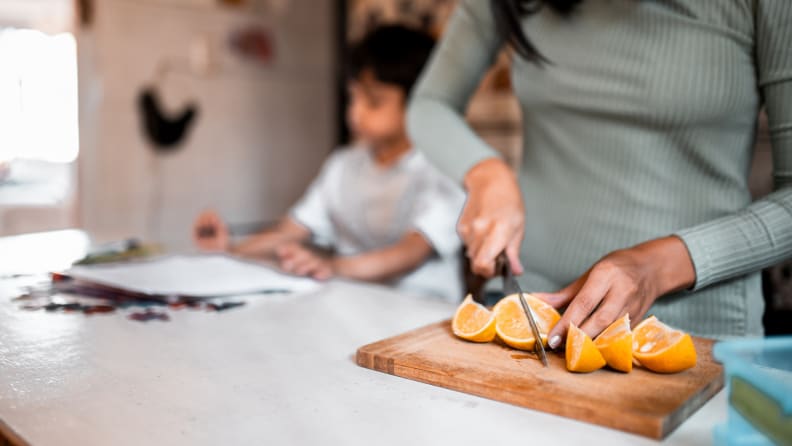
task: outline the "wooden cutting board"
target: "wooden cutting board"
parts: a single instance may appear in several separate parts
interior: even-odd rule
[[[723,387],[723,367],[712,358],[712,340],[693,338],[699,360],[694,368],[675,374],[666,375],[653,373],[639,367],[627,374],[604,369],[588,374],[574,374],[566,370],[563,354],[549,353],[549,368],[544,368],[533,353],[519,351],[498,343],[477,344],[460,340],[452,334],[450,321],[444,321],[361,347],[357,352],[356,361],[360,366],[402,377],[508,403],[658,439],[664,438]]]

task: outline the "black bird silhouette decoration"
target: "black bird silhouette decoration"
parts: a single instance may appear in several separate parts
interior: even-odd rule
[[[153,88],[148,87],[141,91],[138,101],[139,111],[141,115],[145,134],[152,144],[155,150],[166,152],[176,149],[185,136],[198,114],[198,107],[193,103],[189,104],[179,113],[174,116],[166,116],[161,107],[157,93]]]

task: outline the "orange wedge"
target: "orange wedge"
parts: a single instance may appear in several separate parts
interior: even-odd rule
[[[608,327],[594,340],[594,344],[602,355],[608,366],[616,370],[629,373],[632,369],[633,361],[633,337],[630,327],[630,322],[629,315],[626,315],[614,322]]]
[[[585,373],[592,372],[606,366],[606,361],[589,336],[573,324],[570,324],[567,334],[566,347],[566,366],[569,371]]]
[[[530,351],[534,349],[535,340],[518,295],[514,294],[504,298],[496,304],[493,310],[496,320],[496,331],[499,338],[505,343],[513,348]],[[524,296],[536,320],[542,343],[547,345],[547,334],[560,319],[559,313],[550,305],[530,294],[525,293]]]
[[[496,334],[495,325],[495,317],[494,313],[483,306],[473,301],[472,296],[468,295],[457,309],[452,322],[452,329],[454,334],[459,337],[466,340],[476,342],[489,342],[493,340]]]
[[[651,316],[636,326],[633,332],[633,354],[644,368],[661,373],[674,373],[696,366],[696,353],[691,336],[679,330],[674,329],[662,323],[656,317]]]

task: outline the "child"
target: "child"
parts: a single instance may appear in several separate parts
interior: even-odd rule
[[[195,223],[195,242],[201,249],[227,251],[240,256],[274,258],[285,272],[325,280],[334,277],[391,284],[403,290],[439,296],[453,302],[461,298],[460,241],[454,229],[465,198],[461,188],[430,165],[423,155],[413,148],[405,129],[405,110],[409,93],[432,49],[433,41],[428,35],[400,26],[386,26],[372,32],[351,52],[348,76],[349,103],[347,111],[348,124],[358,143],[355,147],[336,151],[327,159],[318,176],[301,199],[274,228],[253,236],[235,245],[231,245],[227,229],[216,213],[204,212]],[[322,254],[305,246],[306,242],[332,247],[333,255]]]

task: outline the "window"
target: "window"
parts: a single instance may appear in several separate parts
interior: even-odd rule
[[[0,162],[15,159],[24,159],[66,163],[76,160],[79,148],[78,123],[78,95],[76,42],[72,34],[64,33],[53,35],[30,29],[0,28]]]
[[[76,38],[69,32],[73,23],[75,2],[71,0],[0,0],[0,235],[55,229],[73,225],[76,184],[76,162],[79,148],[77,58]]]

